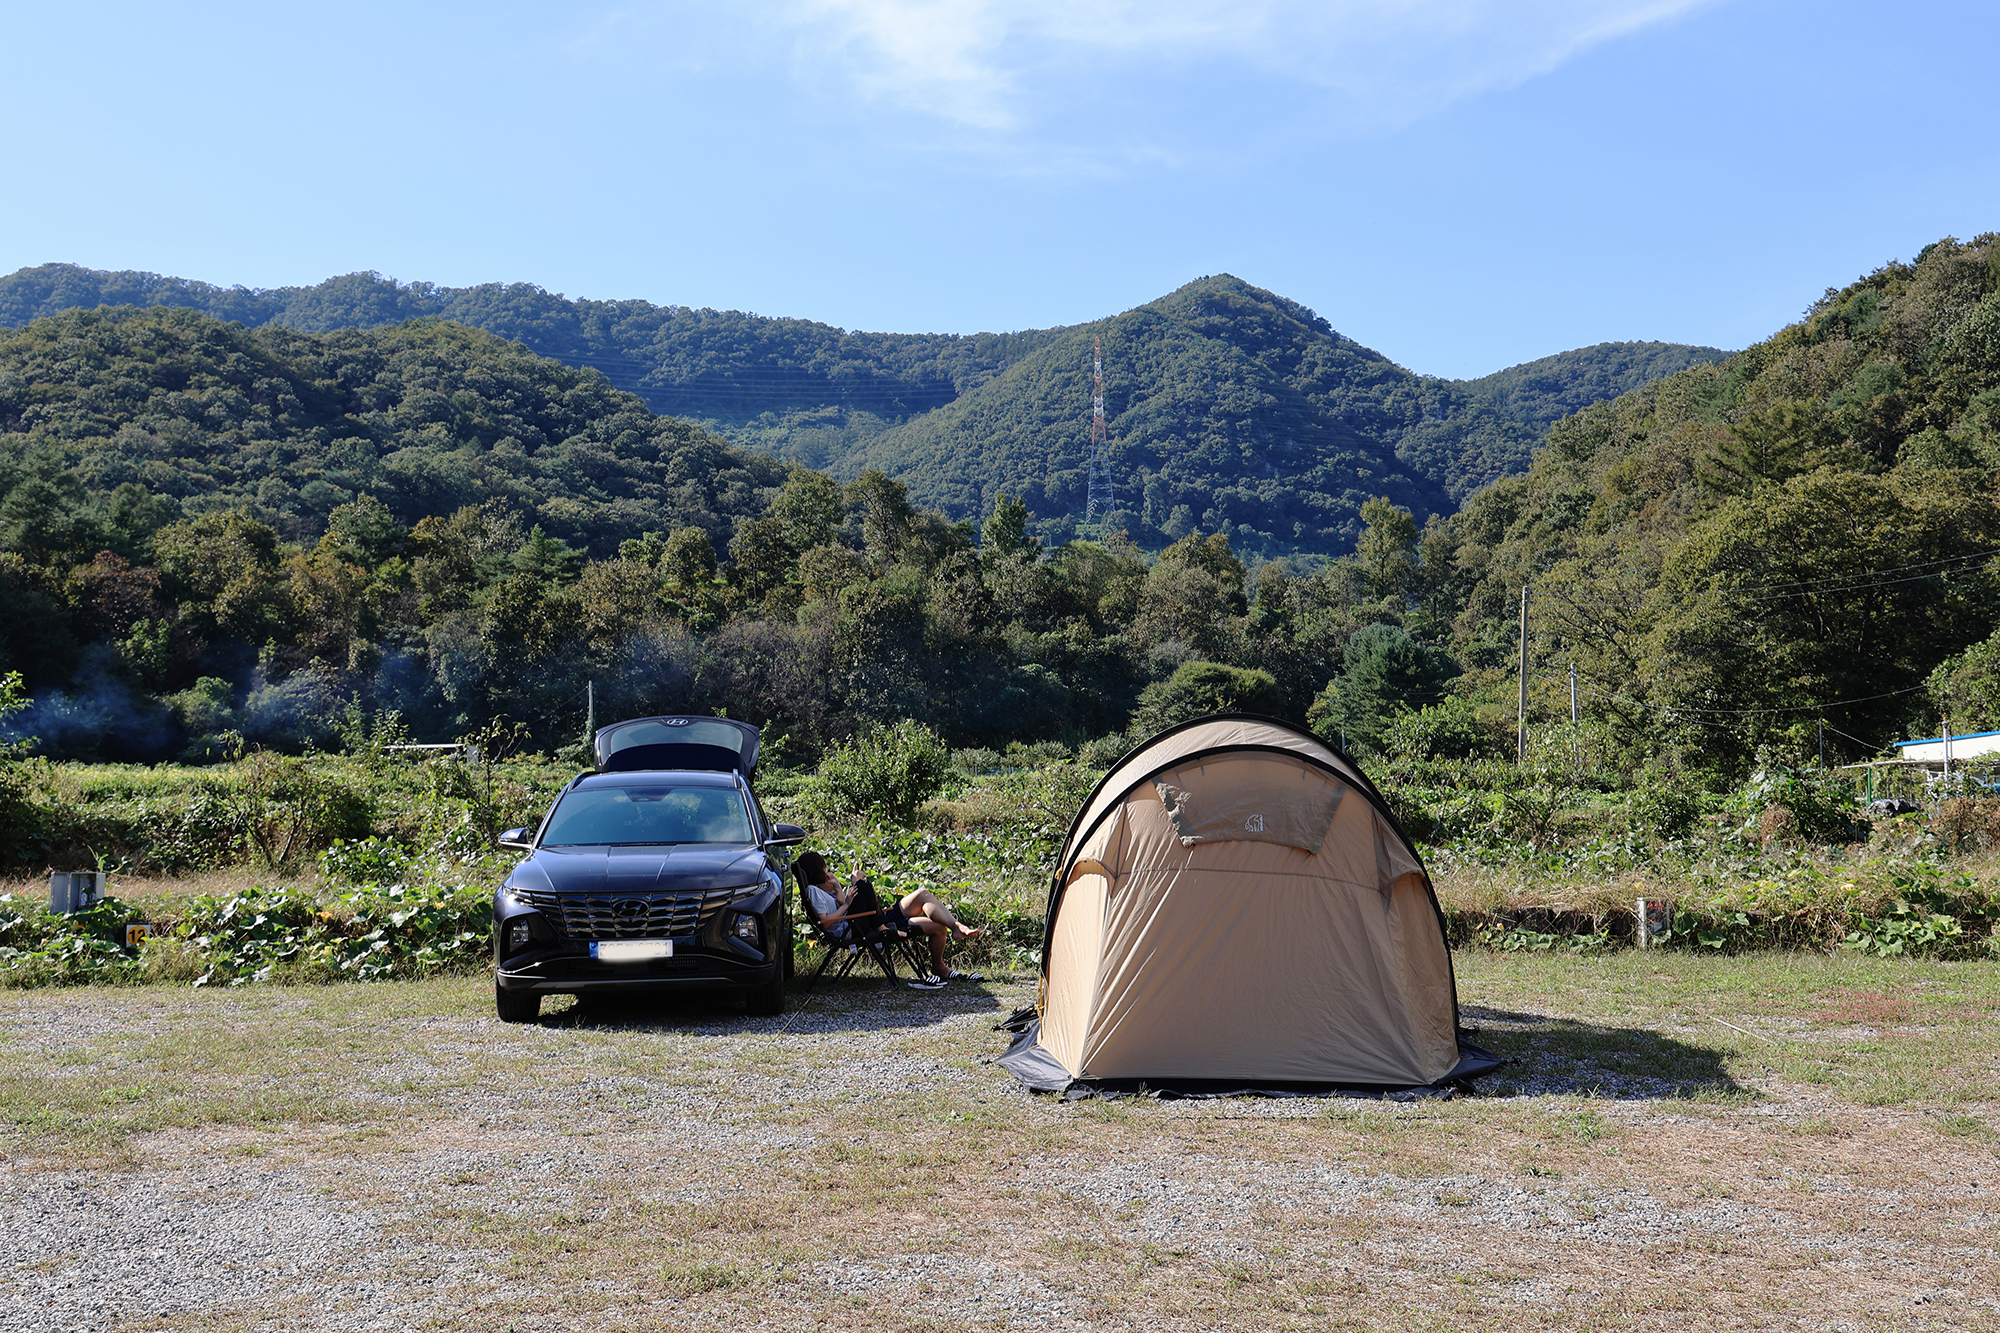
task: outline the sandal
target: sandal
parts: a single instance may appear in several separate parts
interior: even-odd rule
[[[955,970],[942,977],[945,982],[961,980],[971,982],[982,982],[986,979],[980,973]]]

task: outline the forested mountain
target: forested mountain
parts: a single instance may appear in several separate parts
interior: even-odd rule
[[[649,529],[698,526],[725,543],[738,520],[762,511],[758,488],[778,485],[785,467],[768,456],[734,450],[689,423],[657,416],[598,376],[531,353],[499,337],[430,317],[386,328],[307,334],[274,325],[252,330],[184,309],[159,306],[72,311],[0,337],[0,468],[64,478],[93,493],[134,486],[180,515],[249,507],[286,538],[316,538],[337,506],[371,495],[403,523],[490,501],[600,554]],[[38,513],[17,498],[12,541],[87,557],[92,536],[22,535],[65,521],[60,510]]]
[[[1227,276],[1205,279],[1148,305],[1085,328],[962,336],[855,333],[818,323],[628,301],[568,300],[524,283],[451,288],[354,273],[309,287],[252,290],[51,263],[0,278],[0,326],[97,304],[173,305],[244,323],[322,333],[435,317],[486,330],[574,366],[596,369],[657,412],[687,418],[725,437],[848,478],[873,465],[907,480],[919,498],[961,518],[981,519],[999,493],[1027,494],[1036,530],[1047,541],[1069,537],[1083,508],[1083,450],[1089,417],[1089,338],[1107,332],[1116,460],[1129,509],[1116,520],[1146,544],[1158,545],[1198,524],[1263,553],[1338,552],[1352,544],[1364,498],[1387,492],[1422,515],[1448,511],[1483,483],[1524,470],[1530,448],[1555,415],[1714,353],[1660,344],[1606,344],[1462,384],[1413,375],[1335,332],[1310,311]]]
[[[1479,667],[1460,687],[1497,689],[1511,670],[1510,622],[1526,583],[1544,716],[1567,712],[1564,670],[1575,662],[1587,712],[1654,749],[1741,756],[1764,744],[1795,754],[1815,752],[1825,722],[1828,754],[1865,754],[1898,735],[1933,734],[1944,711],[1958,730],[2000,726],[2000,640],[1988,641],[2000,610],[2000,514],[1993,487],[2000,470],[2000,237],[1987,233],[1966,244],[1948,238],[1822,298],[1801,322],[1718,364],[1696,366],[1556,422],[1527,475],[1490,486],[1423,542],[1410,577],[1437,615],[1453,617],[1455,651]]]
[[[240,743],[329,742],[346,706],[448,737],[490,718],[518,720],[549,745],[576,735],[586,682],[611,713],[723,708],[771,728],[775,752],[802,755],[875,723],[915,717],[962,744],[1040,737],[1101,738],[1101,749],[1190,712],[1242,705],[1310,720],[1357,745],[1435,754],[1488,752],[1510,705],[1518,594],[1530,590],[1533,729],[1567,721],[1566,668],[1577,667],[1586,741],[1618,766],[1658,765],[1685,781],[1817,753],[1860,755],[1948,710],[1956,730],[2000,726],[2000,236],[1943,241],[1823,298],[1801,322],[1718,364],[1699,364],[1556,421],[1525,475],[1488,484],[1449,517],[1450,492],[1410,459],[1487,408],[1469,388],[1407,375],[1297,306],[1229,278],[1211,278],[1096,328],[1063,331],[921,421],[879,436],[849,465],[895,464],[912,486],[873,470],[842,482],[657,416],[598,377],[441,318],[315,334],[267,323],[255,330],[172,306],[59,313],[0,340],[0,668],[24,672],[37,700],[21,723],[53,754],[216,755]],[[1118,456],[1147,481],[1131,495],[1130,529],[1203,524],[1151,557],[1120,529],[1046,548],[1013,485],[1027,493],[1033,447],[1078,459],[1090,336],[1105,336]],[[1354,507],[1354,553],[1299,566],[1243,558],[1283,534],[1236,516],[1289,505],[1297,547],[1326,550]],[[1181,456],[1219,480],[1198,513],[1174,469]],[[911,501],[917,489],[982,516],[980,528]]]
[[[1033,515],[1059,523],[1084,508],[1093,339],[1103,338],[1112,469],[1125,488],[1111,522],[1147,546],[1172,541],[1193,530],[1226,531],[1239,549],[1265,554],[1348,551],[1360,530],[1361,504],[1383,494],[1421,518],[1452,511],[1458,497],[1497,474],[1523,467],[1534,436],[1448,383],[1416,376],[1332,329],[1324,319],[1297,304],[1225,275],[1203,279],[1111,320],[1063,331],[993,379],[950,404],[862,443],[856,461],[904,480],[914,496],[955,516],[985,512],[1000,494],[1021,494]]]
[[[247,291],[139,272],[105,272],[49,263],[0,278],[0,325],[13,326],[70,309],[123,304],[178,306],[256,327],[267,323],[313,333],[382,326],[425,317],[447,319],[516,340],[534,352],[604,373],[616,387],[640,396],[654,412],[732,427],[761,426],[766,432],[792,414],[898,420],[949,402],[1047,339],[1048,333],[913,335],[851,332],[810,321],[626,301],[569,300],[527,283],[450,288],[422,282],[403,284],[374,273],[353,273],[310,286]]]
[[[1538,437],[1556,421],[1600,401],[1609,400],[1694,365],[1718,363],[1730,354],[1714,348],[1654,342],[1600,343],[1517,365],[1478,379],[1459,382],[1460,386],[1504,416],[1529,426]]]

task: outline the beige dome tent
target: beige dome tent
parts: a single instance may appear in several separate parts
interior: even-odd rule
[[[1422,863],[1375,788],[1351,760],[1310,732],[1271,718],[1229,713],[1193,720],[1153,737],[1115,765],[1078,812],[1058,859],[1047,910],[1039,1013],[1000,1060],[1029,1087],[1072,1094],[1136,1088],[1187,1093],[1381,1091],[1441,1088],[1496,1067],[1498,1059],[1460,1041],[1455,988],[1442,917]]]

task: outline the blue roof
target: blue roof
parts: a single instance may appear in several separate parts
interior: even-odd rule
[[[1954,742],[1995,736],[2000,736],[2000,731],[1986,731],[1977,733],[1956,734],[1949,738]],[[1894,743],[1896,749],[1913,745],[1941,743],[1945,738],[1941,737],[1906,741]]]

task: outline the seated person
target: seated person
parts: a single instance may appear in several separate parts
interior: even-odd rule
[[[806,898],[818,922],[833,939],[846,940],[849,936],[847,922],[854,921],[864,930],[877,929],[904,936],[912,929],[927,935],[935,974],[944,979],[980,980],[979,975],[948,970],[944,962],[946,940],[955,934],[961,940],[980,936],[982,929],[966,927],[943,901],[928,890],[917,890],[888,905],[880,904],[869,881],[859,878],[849,887],[829,870],[822,854],[809,850],[799,856],[793,866],[806,890]]]

